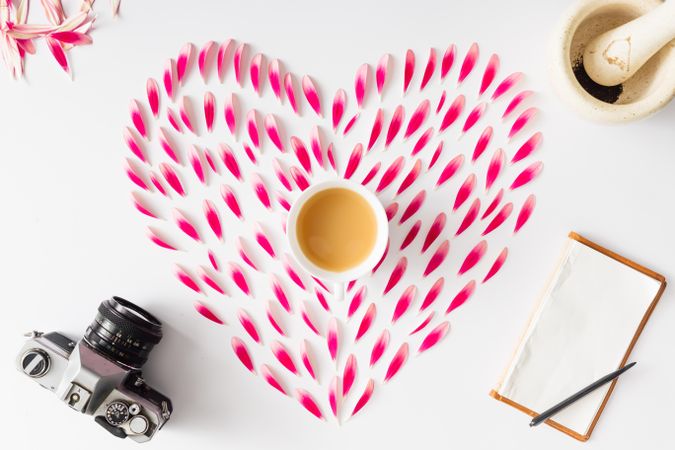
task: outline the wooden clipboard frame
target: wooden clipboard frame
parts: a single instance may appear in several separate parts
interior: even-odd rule
[[[607,256],[632,268],[660,282],[660,287],[655,297],[646,311],[623,357],[620,366],[625,365],[640,335],[662,295],[667,285],[665,277],[639,264],[581,236],[574,232],[569,232],[569,238],[579,242]],[[589,439],[611,395],[618,380],[614,380],[611,384],[609,389],[602,402],[586,434],[583,435],[551,419],[547,419],[544,423],[580,441],[584,442]],[[511,406],[533,417],[540,414],[504,396],[500,395],[497,391],[498,387],[489,393],[490,396]],[[538,308],[537,306],[528,322],[528,327]],[[525,335],[525,331],[521,338],[521,342]]]

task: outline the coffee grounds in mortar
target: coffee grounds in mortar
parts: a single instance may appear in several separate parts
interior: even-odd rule
[[[573,72],[580,85],[591,95],[597,99],[606,103],[613,104],[618,100],[623,91],[623,85],[621,84],[613,86],[606,86],[596,83],[587,73],[584,67],[582,58],[578,58],[573,65]]]

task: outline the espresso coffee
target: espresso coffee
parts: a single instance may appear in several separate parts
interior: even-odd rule
[[[303,254],[314,264],[324,270],[339,272],[348,270],[361,264],[372,253],[377,237],[377,224],[374,212],[369,203],[359,194],[347,188],[329,188],[316,193],[303,204],[297,216],[296,229],[297,241]]]

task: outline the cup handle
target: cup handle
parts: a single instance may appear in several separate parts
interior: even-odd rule
[[[341,302],[344,300],[345,294],[344,289],[345,291],[345,287],[344,283],[340,282],[336,282],[334,285],[334,297],[336,301]]]

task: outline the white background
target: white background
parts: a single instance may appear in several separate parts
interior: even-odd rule
[[[618,126],[597,125],[581,120],[560,104],[547,81],[546,64],[548,36],[569,2],[502,1],[460,2],[438,1],[390,2],[345,1],[329,2],[123,1],[120,20],[111,21],[106,2],[100,0],[95,45],[70,52],[76,81],[68,80],[43,46],[29,61],[27,81],[13,82],[3,69],[0,75],[0,153],[2,313],[0,317],[0,387],[4,406],[0,408],[3,448],[111,449],[137,445],[110,437],[89,418],[76,414],[14,370],[14,357],[22,342],[21,334],[29,329],[60,330],[75,336],[82,333],[99,302],[115,292],[158,311],[168,330],[148,365],[146,379],[173,398],[176,412],[168,426],[146,448],[179,449],[187,448],[278,449],[396,448],[559,449],[584,446],[595,449],[664,448],[672,447],[672,389],[675,295],[667,290],[633,353],[639,364],[619,384],[589,443],[583,444],[547,427],[530,430],[524,415],[488,397],[518,339],[537,294],[554,264],[569,230],[575,230],[672,278],[675,273],[675,176],[675,103],[646,121]],[[161,255],[148,243],[128,199],[128,183],[121,168],[123,149],[119,131],[127,119],[128,98],[186,41],[200,43],[230,37],[248,41],[330,86],[351,85],[355,68],[364,61],[375,61],[385,51],[401,56],[407,48],[443,48],[452,41],[464,50],[474,39],[526,73],[544,114],[538,125],[545,135],[545,170],[539,181],[536,216],[500,277],[483,289],[480,300],[463,311],[467,325],[428,357],[417,359],[358,418],[341,427],[315,420],[301,408],[249,377],[231,356],[226,339],[191,311],[189,296],[179,289]]]

